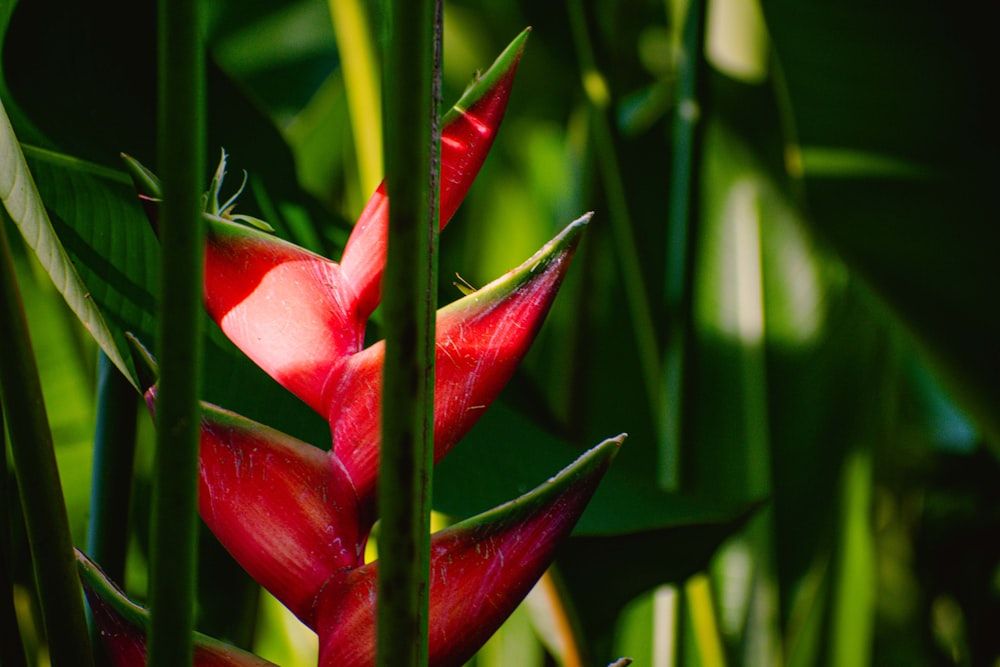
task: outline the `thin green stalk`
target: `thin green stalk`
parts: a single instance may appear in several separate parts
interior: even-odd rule
[[[135,445],[137,413],[135,389],[105,354],[100,351],[98,359],[97,408],[92,477],[92,488],[87,540],[87,554],[98,563],[111,580],[121,583],[125,582],[125,565],[128,536],[128,524]],[[109,664],[99,648],[100,642],[98,628],[91,622],[91,641],[95,648],[95,663]]]
[[[203,249],[200,192],[204,182],[204,60],[198,0],[160,0],[159,5],[159,106],[158,151],[163,195],[160,224],[162,290],[160,297],[158,340],[160,378],[157,411],[157,451],[153,485],[150,584],[151,617],[149,667],[175,667],[191,664],[197,542],[196,518],[199,415],[198,395],[202,352],[200,333]]]
[[[34,567],[39,600],[48,641],[51,664],[56,667],[92,664],[81,586],[77,574],[71,534],[39,377],[30,340],[5,228],[0,219],[0,330],[3,334],[4,350],[0,357],[0,387],[4,411],[7,415],[12,455]]]
[[[91,501],[87,540],[87,553],[112,581],[124,582],[128,524],[137,417],[136,390],[102,351],[98,359],[97,402]]]
[[[0,534],[4,539],[0,540],[0,627],[6,629],[0,643],[0,665],[12,667],[26,667],[27,662],[17,620],[12,579],[10,575],[11,556],[8,552],[9,541],[6,539],[11,530],[9,506],[7,501],[9,494],[7,483],[8,476],[7,472],[6,441],[2,404],[0,404]],[[0,226],[4,222],[0,218]]]
[[[632,325],[647,397],[649,401],[651,418],[656,422],[659,408],[660,359],[650,299],[643,278],[632,218],[630,214],[608,114],[611,101],[607,82],[597,67],[581,0],[571,0],[568,5],[569,16],[580,65],[583,85],[591,109],[592,131],[603,185],[610,210],[610,222],[632,319]]]
[[[362,202],[377,187],[383,176],[383,149],[381,127],[381,94],[378,75],[379,64],[371,38],[371,31],[364,3],[360,0],[328,0],[329,7],[342,68],[357,162]]]
[[[698,191],[698,159],[700,155],[702,110],[700,96],[704,65],[703,48],[704,38],[705,4],[702,0],[688,0],[682,24],[672,148],[666,257],[665,309],[668,325],[662,373],[660,420],[660,481],[667,488],[676,488],[680,485],[681,453],[686,405],[684,388],[692,320],[691,309],[692,297],[691,280],[693,247],[692,242]]]
[[[385,68],[383,74],[386,179],[391,203],[387,260],[383,286],[386,342],[383,387],[382,451],[379,479],[379,504],[381,515],[377,626],[377,663],[383,667],[426,666],[428,658],[429,523],[434,421],[433,408],[439,176],[440,37],[441,5],[433,0],[399,0],[387,3],[383,12],[387,20]]]

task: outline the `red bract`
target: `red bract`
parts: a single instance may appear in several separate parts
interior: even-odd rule
[[[442,121],[439,219],[443,230],[464,198],[485,160],[504,114],[516,71],[529,30],[525,30],[501,54],[491,68],[474,82]],[[385,261],[388,218],[388,203],[383,182],[369,201],[356,224],[355,229],[344,250],[342,261],[345,280],[351,285],[356,297],[357,315],[363,322],[380,302],[381,277]]]
[[[147,644],[146,637],[149,625],[149,615],[147,611],[131,602],[115,585],[108,580],[100,569],[81,552],[76,551],[77,563],[91,610],[107,654],[113,664],[119,667],[140,667],[146,664],[147,654]],[[195,632],[193,647],[193,667],[276,667],[273,663]]]
[[[357,496],[342,464],[334,455],[278,431],[212,405],[203,403],[199,458],[199,511],[207,526],[247,572],[309,626],[313,628],[316,591],[337,571],[360,566],[370,525],[361,532]],[[147,403],[154,408],[156,389],[147,391]]]
[[[526,352],[554,298],[589,215],[572,224],[519,267],[496,281],[440,310],[437,317],[434,417],[434,461],[439,461],[473,425],[501,390]],[[333,448],[349,471],[364,509],[372,504],[378,463],[379,421],[373,418],[380,410],[384,344],[378,343],[360,353],[347,358],[327,382],[324,392],[333,439]]]
[[[436,533],[432,538],[430,570],[429,664],[439,667],[462,666],[498,628],[551,563],[556,546],[568,535],[621,444],[623,435],[592,449],[554,478],[516,500]],[[320,667],[368,667],[375,664],[375,598],[378,561],[331,579],[319,596]]]
[[[555,548],[570,532],[618,450],[623,435],[594,447],[554,478],[516,500],[436,533],[431,540],[431,561],[429,635],[429,664],[435,667],[459,666],[468,660],[509,615],[553,559]],[[367,667],[375,664],[374,634],[377,562],[336,572],[317,592],[318,628],[320,639],[320,667]],[[83,554],[78,554],[78,562],[94,615],[112,661],[119,667],[140,667],[146,663],[147,612],[126,599]],[[195,634],[195,667],[266,667],[271,663],[206,637]]]

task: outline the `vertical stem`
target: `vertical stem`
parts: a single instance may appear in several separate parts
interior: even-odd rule
[[[699,97],[704,68],[703,47],[706,0],[676,0],[667,7],[680,24],[676,97],[671,148],[672,154],[669,189],[665,267],[664,308],[667,323],[659,397],[660,402],[658,482],[663,489],[677,490],[682,486],[683,444],[693,410],[688,400],[690,343],[694,325],[692,312],[693,230],[697,210],[702,108]],[[688,587],[684,601],[696,624],[703,630],[695,635],[695,647],[705,659],[704,649],[714,643],[705,635],[713,633],[718,641],[717,623],[707,624],[705,617],[715,618],[708,591],[696,585],[693,590]],[[677,633],[677,623],[672,621],[659,631]],[[665,619],[654,618],[654,624],[665,624]]]
[[[93,664],[84,611],[82,588],[78,578],[67,514],[39,378],[4,225],[0,218],[0,329],[3,333],[4,348],[0,358],[0,392],[11,442],[12,455],[34,567],[37,589],[53,667],[87,666]]]
[[[617,256],[631,316],[636,348],[640,362],[651,418],[656,422],[659,405],[659,390],[660,362],[651,303],[644,281],[632,217],[629,210],[610,121],[608,117],[612,101],[607,82],[596,63],[586,17],[581,0],[571,0],[568,4],[570,24],[581,70],[581,76],[591,112],[593,140],[602,182],[610,211],[610,220]]]
[[[705,7],[703,0],[688,0],[683,18],[673,133],[666,257],[665,305],[668,327],[662,373],[661,410],[660,482],[665,488],[672,489],[680,486],[681,444],[683,437],[683,417],[686,409],[684,386],[689,337],[692,325],[691,312],[692,230],[697,202],[697,160],[700,153],[701,107],[699,97],[703,66],[703,50]]]
[[[383,386],[382,448],[379,481],[379,503],[382,523],[377,611],[378,665],[385,667],[407,667],[427,664],[430,497],[433,443],[433,403],[436,293],[436,248],[439,187],[439,141],[440,3],[429,0],[400,0],[386,4],[384,14],[387,20],[385,65],[383,79],[386,179],[390,200],[388,249],[383,292],[386,346]]]
[[[191,664],[197,542],[196,503],[199,420],[198,389],[202,357],[200,327],[203,257],[200,194],[204,179],[204,66],[198,0],[159,0],[159,106],[158,151],[163,194],[160,223],[162,288],[160,299],[158,339],[160,367],[160,390],[157,408],[157,447],[152,504],[150,594],[151,608],[149,667],[175,667]]]
[[[87,553],[103,570],[111,580],[124,584],[128,533],[128,524],[135,445],[137,410],[135,389],[103,351],[98,356],[97,407],[92,477],[92,487],[87,539]],[[95,662],[99,665],[110,665],[100,646],[99,629],[91,622],[90,634],[95,653]]]
[[[136,391],[105,354],[100,351],[98,360],[97,405],[91,501],[87,541],[87,553],[113,582],[124,583],[125,563],[128,534],[128,524],[136,425]]]

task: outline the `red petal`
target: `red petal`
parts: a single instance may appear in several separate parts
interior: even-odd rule
[[[441,162],[440,223],[441,229],[448,223],[462,201],[483,164],[490,149],[504,114],[519,60],[528,34],[527,30],[519,35],[496,60],[489,70],[476,80],[444,119],[441,144]],[[381,300],[381,279],[386,257],[388,214],[388,202],[383,183],[373,195],[357,222],[343,253],[342,262],[344,274],[358,297],[356,317],[366,320]]]
[[[519,499],[433,535],[431,547],[429,635],[429,664],[435,667],[461,666],[478,650],[524,598],[553,559],[556,547],[568,536],[621,444],[623,435],[595,447],[554,478]],[[353,571],[331,582],[322,592],[318,606],[321,667],[367,667],[374,664],[375,642],[375,601],[377,561]]]
[[[237,224],[215,219],[208,230],[205,258],[205,304],[208,312],[234,344],[270,375],[316,410],[322,412],[322,388],[333,367],[344,357],[362,349],[365,321],[352,318],[349,311],[355,299],[344,282],[339,265],[287,242]]]
[[[526,262],[503,277],[439,311],[437,316],[435,390],[435,432],[434,457],[436,463],[463,437],[497,396],[528,349],[552,302],[571,259],[588,215],[573,223]],[[377,475],[384,343],[380,342],[348,359],[328,385],[329,406],[327,416],[331,425],[334,450],[350,473],[362,507],[371,507]]]
[[[341,462],[333,455],[280,432],[214,406],[203,404],[199,459],[199,511],[205,523],[237,561],[255,579],[309,626],[314,627],[314,602],[319,589],[336,571],[360,565],[367,533],[359,533],[357,496]]]
[[[147,611],[131,602],[100,570],[88,557],[77,550],[77,562],[95,623],[99,631],[108,656],[115,667],[143,667],[147,660],[147,633],[149,625],[149,615]],[[193,643],[193,667],[276,667],[273,663],[195,632]]]

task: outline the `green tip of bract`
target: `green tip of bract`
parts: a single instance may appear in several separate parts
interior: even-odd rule
[[[146,622],[147,614],[142,608],[130,601],[116,585],[110,581],[100,568],[87,555],[75,548],[76,561],[81,579],[85,587],[130,623],[141,626]]]
[[[140,390],[144,393],[158,381],[158,365],[153,355],[137,337],[130,332],[126,332],[125,335],[129,343],[129,349],[131,353],[131,358],[136,369],[140,386]]]
[[[500,301],[526,284],[530,283],[540,272],[545,270],[554,263],[563,261],[572,256],[579,242],[582,233],[592,217],[594,213],[587,213],[571,223],[522,264],[481,288],[467,291],[459,288],[466,296],[442,308],[440,314],[450,316],[468,308],[476,308],[480,304]]]
[[[508,75],[515,69],[523,52],[524,46],[532,29],[528,27],[519,34],[506,48],[488,69],[474,78],[454,107],[447,112],[442,121],[446,125],[453,117],[470,108],[487,93],[494,88],[499,80]]]
[[[508,516],[514,516],[549,503],[555,498],[576,486],[582,479],[592,478],[595,484],[601,478],[618,454],[628,434],[623,433],[615,437],[607,439],[586,452],[556,475],[534,489],[511,501],[454,525],[455,530],[491,523]]]

